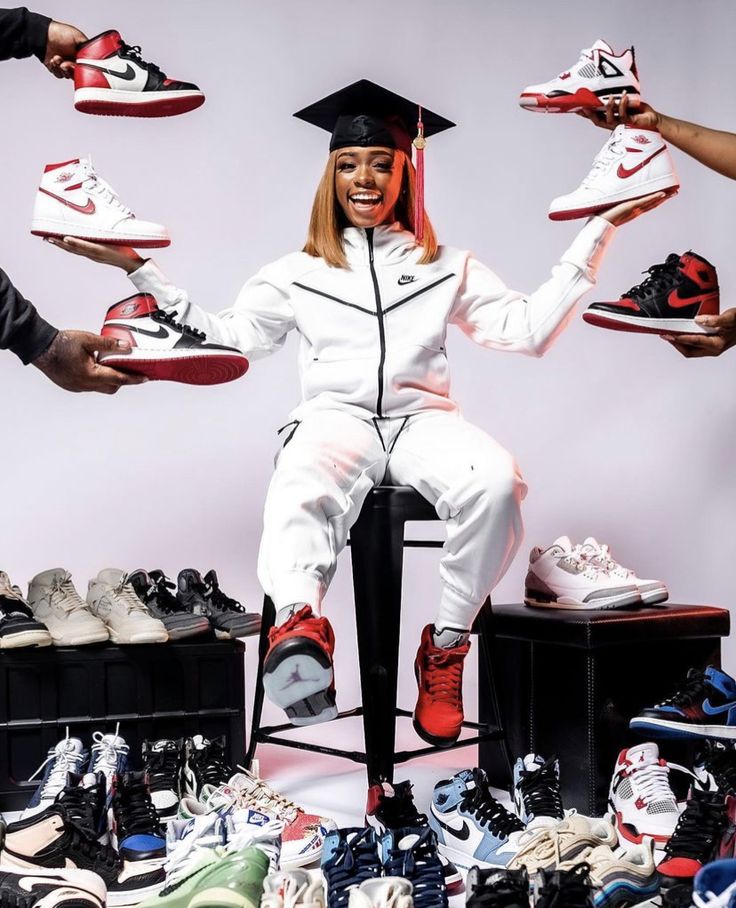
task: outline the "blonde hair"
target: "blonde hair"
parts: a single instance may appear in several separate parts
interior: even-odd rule
[[[330,266],[347,268],[347,260],[343,246],[342,229],[348,225],[335,191],[335,176],[339,149],[331,152],[316,192],[312,208],[307,238],[303,251],[310,255],[323,258]],[[408,155],[397,149],[395,158],[401,155],[403,162],[402,184],[394,215],[405,229],[414,232],[414,207],[416,180],[416,171]],[[430,264],[437,257],[438,245],[434,230],[425,212],[424,221],[423,251],[418,264]]]

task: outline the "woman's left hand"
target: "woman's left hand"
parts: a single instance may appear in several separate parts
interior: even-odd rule
[[[675,193],[669,192],[659,192],[638,199],[621,203],[603,212],[598,215],[615,226],[620,226],[657,207]]]

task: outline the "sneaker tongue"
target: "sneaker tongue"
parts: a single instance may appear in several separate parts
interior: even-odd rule
[[[598,554],[600,551],[600,545],[594,537],[587,537],[584,541],[582,545],[582,551],[588,554]]]
[[[636,765],[649,765],[658,762],[659,758],[658,746],[654,742],[649,742],[628,749],[627,754],[627,759]]]
[[[409,850],[419,841],[420,835],[412,833],[401,838],[397,843],[397,847],[402,850]]]
[[[566,553],[570,553],[573,549],[571,541],[568,536],[560,536],[553,542],[552,547],[557,547],[562,549]]]
[[[55,748],[56,753],[61,754],[81,754],[84,750],[84,745],[80,739],[72,737],[59,742],[57,744]]]
[[[597,49],[599,50],[603,50],[609,53],[613,54],[613,50],[611,46],[607,42],[602,39],[597,39],[590,49],[593,50]]]
[[[96,787],[98,783],[98,776],[94,773],[87,773],[82,776],[80,783],[80,787],[86,790],[92,789]]]
[[[124,575],[124,571],[110,567],[109,569],[104,569],[99,572],[97,579],[102,582],[114,586],[119,585]]]
[[[523,765],[526,771],[537,771],[544,763],[544,758],[538,755],[533,754],[529,754],[524,757]]]
[[[472,769],[464,770],[457,774],[457,778],[463,781],[465,785],[468,790],[472,790],[476,788],[476,783],[474,775]]]

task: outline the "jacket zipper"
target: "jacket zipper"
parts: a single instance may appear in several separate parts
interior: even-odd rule
[[[386,354],[386,349],[384,316],[378,281],[374,265],[373,238],[374,228],[366,228],[366,234],[369,252],[369,266],[373,284],[379,331],[380,355],[378,369],[378,389],[376,411],[378,417],[382,417],[383,383],[384,369]]]

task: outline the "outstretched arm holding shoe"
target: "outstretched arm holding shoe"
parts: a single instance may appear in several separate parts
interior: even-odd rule
[[[12,58],[19,59],[36,56],[56,78],[72,78],[77,48],[87,40],[85,34],[73,26],[55,21],[46,16],[32,12],[22,7],[13,9],[0,9],[0,61]]]

